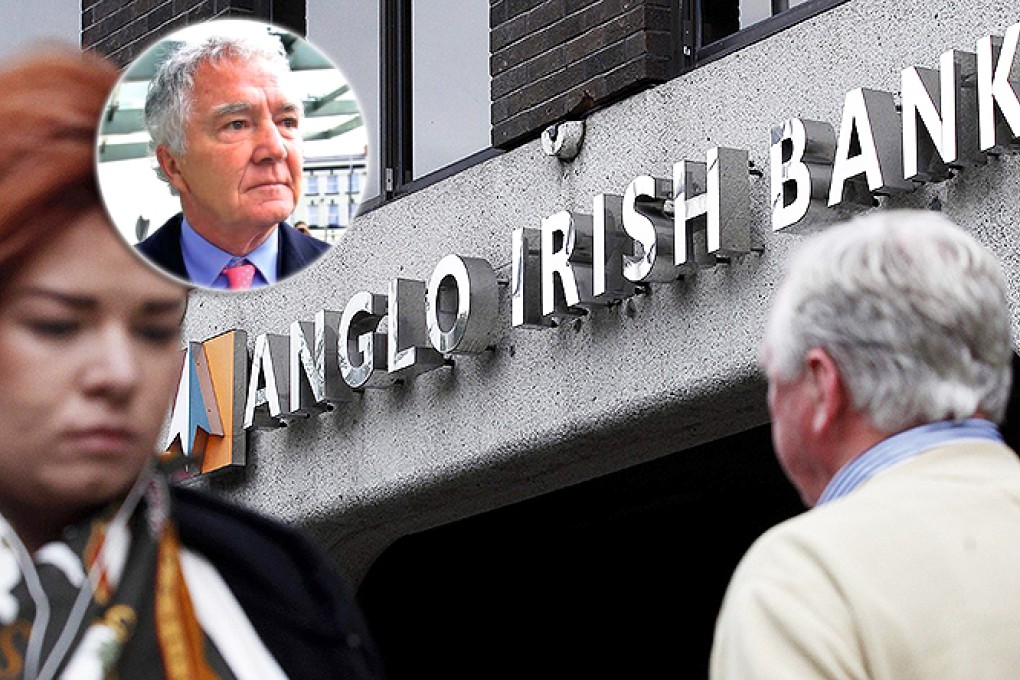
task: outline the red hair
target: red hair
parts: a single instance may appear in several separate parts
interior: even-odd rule
[[[120,73],[111,63],[94,54],[51,48],[23,56],[0,66],[0,170],[0,289],[31,257],[34,247],[58,236],[63,229],[90,210],[102,209],[96,184],[95,165],[96,130],[106,101]]]

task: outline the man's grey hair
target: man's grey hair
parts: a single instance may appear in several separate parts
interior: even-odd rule
[[[185,128],[191,105],[195,71],[204,63],[213,63],[226,59],[250,60],[261,57],[280,69],[282,73],[291,71],[283,44],[276,36],[266,34],[247,36],[211,36],[199,42],[181,44],[160,64],[148,87],[144,112],[145,124],[152,138],[154,148],[165,144],[173,154],[179,155],[185,152]]]
[[[796,253],[773,304],[762,353],[777,378],[791,381],[802,373],[806,353],[813,348],[823,348],[838,366],[856,409],[866,413],[879,429],[892,433],[914,425],[980,414],[1000,423],[1005,411],[1011,380],[1011,345],[1009,316],[1002,270],[996,258],[975,239],[937,212],[900,210],[879,212],[835,226],[806,240]]]

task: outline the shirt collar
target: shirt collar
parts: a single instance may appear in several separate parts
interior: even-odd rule
[[[881,441],[843,466],[830,481],[816,504],[823,504],[849,494],[875,474],[933,448],[966,440],[979,440],[1003,442],[1002,437],[994,423],[983,419],[973,418],[960,421],[939,421],[915,427],[896,434]]]
[[[256,287],[276,283],[279,248],[279,238],[276,232],[255,249],[242,257],[236,256],[219,248],[208,241],[192,227],[186,218],[182,216],[181,231],[181,248],[186,270],[191,282],[209,288],[228,289],[226,276],[221,273],[225,267],[246,260],[255,266],[257,271],[252,286]]]

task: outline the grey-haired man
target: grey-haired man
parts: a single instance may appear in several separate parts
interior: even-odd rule
[[[290,68],[279,41],[269,35],[258,38],[213,37],[178,49],[162,63],[150,85],[146,103],[146,123],[152,136],[160,169],[180,197],[182,211],[136,247],[168,272],[205,287],[240,289],[273,283],[300,270],[329,248],[327,244],[295,230],[284,222],[300,200],[302,177],[301,133],[302,103],[290,85]]]
[[[936,212],[884,211],[827,230],[809,239],[796,255],[773,303],[762,351],[777,458],[811,510],[768,531],[749,550],[732,578],[717,624],[710,672],[713,679],[899,679],[1018,678],[1020,667],[1020,460],[1002,441],[995,424],[1003,418],[1011,379],[1010,320],[1001,268],[988,250]]]

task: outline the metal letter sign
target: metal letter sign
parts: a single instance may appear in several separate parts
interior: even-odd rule
[[[863,193],[887,194],[912,190],[916,186],[903,178],[900,122],[891,93],[863,88],[859,88],[846,93],[843,115],[832,174],[828,205],[849,208],[862,204],[871,207],[875,201],[867,199],[861,202],[853,188],[846,184],[857,185]]]
[[[385,334],[377,331],[382,318],[387,315],[387,300],[385,296],[362,291],[351,297],[345,308],[340,322],[338,351],[341,374],[346,384],[356,389],[366,388],[389,387],[395,378],[386,373],[387,339]]]
[[[622,226],[622,197],[609,194],[597,194],[593,199],[592,297],[594,301],[607,305],[616,303],[633,295],[635,291],[634,285],[623,276],[623,256],[629,240]]]
[[[334,311],[321,310],[316,314],[314,322],[295,321],[290,326],[289,359],[291,385],[288,415],[299,416],[309,416],[326,410],[332,405],[349,402],[353,396],[349,387],[343,380],[339,371],[338,354],[338,337],[341,314]]]
[[[673,262],[673,220],[664,212],[665,202],[673,198],[671,181],[643,175],[631,181],[623,195],[623,228],[633,241],[630,252],[623,256],[623,275],[629,280],[635,282],[670,282],[677,278],[678,272]]]
[[[518,227],[512,232],[511,251],[511,275],[512,327],[547,328],[555,325],[554,320],[542,316],[541,296],[533,293],[541,287],[541,232],[537,229]]]
[[[976,55],[951,49],[940,56],[940,71],[912,66],[903,70],[901,80],[903,164],[905,179],[921,182],[942,181],[952,177],[947,166],[962,167],[984,162],[984,156],[978,152],[976,125],[977,112],[973,86],[976,75]],[[922,124],[925,134],[921,134],[918,122]],[[965,89],[965,82],[970,82],[969,92]]]
[[[593,221],[592,216],[566,211],[562,211],[542,220],[541,245],[542,315],[556,320],[585,313],[579,306],[592,303]],[[555,286],[557,276],[560,282],[560,288]]]
[[[398,278],[391,280],[389,285],[388,306],[388,371],[392,374],[399,374],[400,379],[408,379],[443,366],[444,357],[430,345],[425,308],[426,290],[425,283],[421,281]]]
[[[802,227],[811,227],[832,218],[832,213],[827,208],[827,199],[832,176],[832,164],[835,158],[836,144],[835,132],[829,123],[793,118],[771,129],[770,166],[771,182],[772,231],[780,231],[795,225]]]
[[[613,305],[634,294],[636,282],[667,282],[675,280],[683,267],[713,266],[723,259],[746,254],[751,249],[749,163],[748,151],[716,147],[707,151],[706,162],[684,161],[676,164],[672,181],[645,175],[633,179],[622,197],[605,193],[594,195],[592,216],[565,210],[542,219],[540,258],[535,258],[534,231],[520,228],[513,232],[511,284],[513,326],[552,327],[564,317],[583,315],[595,307]],[[533,307],[534,278],[540,279],[542,304],[540,311]]]
[[[706,162],[683,161],[674,165],[673,185],[676,197],[674,204],[674,264],[678,266],[715,266],[718,257],[730,257],[746,254],[750,249],[750,188],[748,178],[748,151],[714,147],[707,152]]]
[[[249,379],[245,411],[244,423],[246,428],[255,427],[275,428],[283,425],[282,417],[290,413],[290,373],[289,350],[290,340],[288,336],[277,334],[260,334],[256,338]]]
[[[463,258],[456,255],[448,255],[438,263],[429,281],[425,307],[425,315],[429,338],[433,346],[441,353],[476,354],[484,350],[492,344],[498,308],[498,287],[494,271],[488,262],[479,258]]]
[[[979,133],[981,151],[998,154],[1016,152],[1020,144],[1020,101],[1016,95],[1020,84],[1014,70],[1020,33],[1020,22],[1008,28],[1005,37],[987,36],[977,42]]]
[[[715,263],[715,255],[708,255],[707,234],[707,218],[709,199],[707,169],[707,163],[685,160],[675,164],[673,172],[673,184],[676,196],[674,203],[674,264],[689,270],[697,266],[707,266]]]

